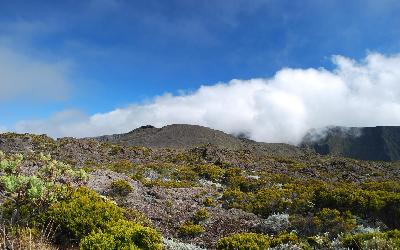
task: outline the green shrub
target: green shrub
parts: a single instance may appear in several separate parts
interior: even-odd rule
[[[389,226],[393,228],[400,228],[400,193],[384,191],[373,191],[360,189],[351,185],[342,185],[338,187],[322,187],[315,192],[314,200],[316,205],[321,208],[325,207],[339,209],[337,210],[344,211],[348,210],[357,215],[364,218],[372,218],[379,219],[386,223]]]
[[[178,231],[182,236],[186,236],[193,237],[197,236],[203,233],[204,232],[204,228],[200,225],[195,224],[191,221],[186,221],[180,225],[178,229]]]
[[[100,249],[116,249],[114,250],[125,249],[159,250],[163,249],[162,240],[160,234],[152,228],[144,227],[133,222],[128,221],[124,220],[119,221],[111,222],[104,230],[93,232],[88,236],[82,239],[80,246],[81,250]]]
[[[174,179],[182,181],[185,181],[194,182],[198,180],[198,175],[192,168],[185,166],[181,166],[177,167],[176,171],[173,175]]]
[[[98,232],[93,232],[87,236],[83,238],[80,242],[80,249],[83,250],[109,250],[115,249],[116,243],[113,235],[111,235],[100,231]]]
[[[27,173],[23,171],[21,166],[26,161],[21,154],[7,155],[0,151],[0,188],[7,201],[2,207],[1,211],[5,217],[13,215],[13,219],[24,224],[33,222],[39,214],[47,210],[50,205],[60,199],[62,199],[67,195],[71,185],[81,184],[87,180],[87,173],[81,169],[75,170],[70,166],[61,162],[52,159],[49,155],[30,153],[29,157],[39,166],[38,170]]]
[[[265,235],[253,233],[241,233],[237,234],[234,234],[230,236],[222,238],[217,242],[217,249],[220,250],[264,250],[269,248],[270,246],[270,237],[269,237]]]
[[[129,171],[133,169],[134,166],[133,163],[128,160],[122,159],[124,160],[120,160],[109,165],[109,169],[116,172],[123,173],[129,172]]]
[[[195,223],[199,223],[204,221],[208,219],[209,218],[209,214],[207,210],[203,208],[199,209],[193,216],[193,219]]]
[[[242,179],[243,175],[243,170],[237,167],[231,167],[233,168],[228,168],[225,172],[223,178],[223,183],[233,188],[234,187],[239,187],[239,185]]]
[[[110,145],[109,154],[113,156],[123,153],[124,153],[124,149],[121,146],[117,145]]]
[[[292,232],[290,233],[285,232],[285,233],[278,234],[278,235],[273,237],[270,241],[271,248],[272,247],[277,246],[282,244],[291,243],[296,244],[300,242],[300,240],[297,235],[297,234]]]
[[[319,234],[323,234],[328,232],[331,239],[342,233],[347,233],[354,229],[356,225],[356,221],[353,215],[349,211],[343,212],[343,213],[335,209],[325,208],[318,212],[314,215],[310,214],[306,215],[293,215],[289,218],[292,225],[300,235],[305,236],[311,236]]]
[[[84,187],[80,187],[70,195],[71,196],[63,201],[53,204],[49,209],[47,219],[52,221],[59,225],[64,232],[73,236],[79,239],[87,235],[94,230],[99,229],[105,229],[110,222],[119,220],[124,218],[124,211],[111,202],[106,200],[100,196],[94,191]]]
[[[400,249],[400,230],[392,230],[394,231],[380,232],[369,233],[359,234],[353,235],[349,234],[343,237],[342,239],[344,246],[355,250],[374,249]],[[373,245],[379,242],[385,246],[382,248],[376,248],[378,247]]]
[[[330,232],[334,236],[340,233],[350,232],[356,225],[356,221],[349,211],[342,213],[335,209],[325,208],[318,212],[314,218],[314,223],[317,229],[317,231],[322,233],[326,232]]]
[[[253,212],[264,217],[268,217],[271,213],[303,213],[309,211],[311,203],[313,196],[313,190],[307,186],[291,184],[286,184],[281,187],[277,187],[265,188],[258,191],[255,194],[251,204]]]
[[[281,186],[275,186],[261,189],[255,192],[244,192],[239,189],[241,188],[229,188],[224,191],[222,198],[223,206],[227,208],[237,208],[260,215],[265,218],[274,213],[303,213],[308,211],[313,208],[313,188],[304,185],[288,184]]]
[[[243,192],[236,188],[234,189],[226,189],[223,194],[222,199],[223,203],[223,207],[228,208],[237,208],[242,209],[247,211],[251,211],[251,207],[252,193],[248,194]]]
[[[122,196],[127,196],[131,191],[132,193],[133,189],[131,185],[125,180],[120,179],[122,180],[117,180],[112,182],[111,185],[111,190],[113,194],[116,194]]]
[[[151,227],[153,226],[152,222],[147,216],[147,215],[135,209],[131,208],[125,208],[125,209],[124,213],[127,220],[132,221],[143,226]]]
[[[211,164],[205,164],[203,165],[196,165],[194,169],[201,178],[204,178],[211,181],[217,181],[221,180],[224,174],[224,170],[221,168],[215,165]]]
[[[206,197],[203,201],[203,205],[204,205],[208,207],[213,207],[217,204],[215,204],[215,200],[211,197]]]

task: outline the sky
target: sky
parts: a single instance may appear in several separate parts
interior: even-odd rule
[[[52,1],[12,1],[0,0],[0,132],[45,133],[53,137],[70,136],[81,137],[127,132],[142,125],[151,124],[159,127],[174,123],[199,124],[235,134],[244,133],[257,141],[298,143],[308,130],[332,125],[353,126],[400,125],[400,2],[396,0],[323,0],[158,0],[134,1],[112,0]]]

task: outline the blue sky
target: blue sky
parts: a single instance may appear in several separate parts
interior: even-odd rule
[[[47,119],[57,113],[67,110],[75,110],[89,116],[98,113],[103,113],[134,104],[152,102],[155,97],[168,92],[178,96],[183,91],[197,91],[201,85],[211,85],[236,79],[271,78],[282,68],[319,68],[334,69],[331,59],[331,55],[340,55],[360,61],[369,53],[376,52],[386,55],[398,54],[400,50],[400,2],[395,0],[335,0],[278,0],[168,0],[125,1],[121,0],[43,1],[0,1],[0,66],[6,65],[5,69],[10,76],[0,78],[0,99],[0,125],[11,131],[20,120]]]

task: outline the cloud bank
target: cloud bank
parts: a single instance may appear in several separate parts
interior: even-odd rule
[[[196,124],[210,127],[234,134],[245,133],[251,138],[258,141],[273,142],[299,143],[308,130],[332,125],[351,126],[400,125],[400,55],[387,56],[377,53],[370,53],[363,60],[357,61],[341,56],[333,56],[334,69],[330,70],[321,68],[299,69],[286,68],[279,71],[271,78],[266,79],[234,80],[209,86],[202,86],[197,91],[176,95],[166,94],[156,97],[148,103],[135,104],[106,113],[100,113],[88,116],[78,111],[70,110],[59,113],[46,120],[22,121],[17,124],[15,129],[20,132],[46,133],[54,137],[67,136],[81,137],[126,132],[142,125],[150,124],[159,127],[169,124],[178,123]]]

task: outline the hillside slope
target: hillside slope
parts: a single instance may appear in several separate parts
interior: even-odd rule
[[[313,148],[318,153],[326,155],[327,154],[331,154],[358,159],[369,160],[395,161],[400,160],[400,127],[396,126],[378,126],[376,127],[360,127],[362,128],[351,127],[347,128],[343,127],[333,127],[326,130],[325,135],[315,139],[315,132],[311,132],[304,138],[303,145]]]
[[[301,150],[297,147],[280,144],[257,143],[249,140],[230,138],[241,143],[244,147],[236,150],[209,144],[188,148],[151,148],[140,146],[124,146],[92,139],[63,138],[55,140],[45,135],[40,135],[5,133],[0,135],[0,186],[0,204],[25,194],[23,202],[13,202],[11,208],[15,211],[26,211],[25,203],[34,208],[14,219],[16,213],[5,213],[5,220],[15,223],[6,227],[7,236],[0,239],[0,246],[12,243],[17,236],[24,240],[24,234],[15,235],[15,228],[23,229],[28,226],[37,232],[41,232],[47,228],[46,224],[36,224],[39,218],[54,218],[52,213],[48,213],[50,207],[72,207],[66,210],[57,210],[56,233],[47,240],[53,249],[76,249],[93,239],[92,235],[104,226],[114,228],[113,223],[97,226],[91,230],[86,230],[89,222],[102,220],[103,207],[124,212],[123,218],[124,224],[150,226],[158,231],[167,250],[180,249],[232,249],[236,238],[243,239],[240,244],[264,237],[257,249],[334,249],[333,245],[341,244],[341,249],[355,248],[352,240],[367,230],[385,230],[377,235],[368,235],[381,241],[389,239],[397,244],[387,241],[387,247],[381,249],[399,249],[400,229],[400,169],[397,163],[387,162],[361,161],[329,155],[325,156]],[[326,237],[327,231],[333,238],[324,238],[323,247],[317,242],[310,241],[311,237]],[[72,235],[77,227],[65,220],[78,224],[83,231],[79,231],[80,239]],[[48,189],[61,199],[55,200],[45,192],[32,192]],[[18,180],[17,185],[23,185],[16,190],[13,180]],[[41,203],[31,194],[40,195]],[[159,242],[154,239],[145,242],[153,244]],[[83,203],[77,203],[76,198],[82,197]],[[99,244],[99,238],[94,238],[94,244]],[[106,231],[112,235],[122,232]],[[297,150],[302,153],[289,156]],[[35,214],[39,209],[45,214]],[[240,249],[249,249],[244,244]],[[120,249],[104,247],[101,249]]]
[[[257,153],[275,155],[282,155],[287,156],[302,155],[304,150],[292,145],[281,143],[266,143],[256,142],[251,140],[238,138],[232,135],[224,133],[224,132],[201,126],[196,125],[178,124],[174,124],[160,128],[156,128],[152,126],[143,126],[125,134],[121,134],[107,135],[94,138],[99,141],[126,146],[142,146],[152,148],[166,148],[185,149],[210,144],[219,148],[232,149],[232,150],[247,149]]]

